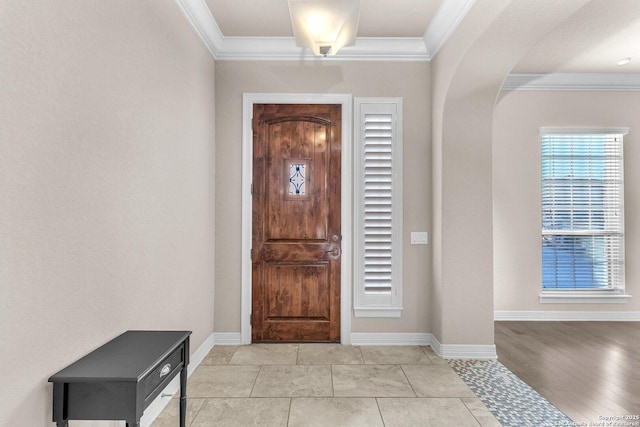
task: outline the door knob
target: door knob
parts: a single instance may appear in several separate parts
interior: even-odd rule
[[[339,257],[341,254],[341,249],[338,247],[335,248],[331,250],[327,251],[325,251],[329,254],[334,257]]]

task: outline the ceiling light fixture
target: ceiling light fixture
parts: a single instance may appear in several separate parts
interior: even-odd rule
[[[341,47],[354,44],[356,36],[359,19],[360,0],[288,0],[292,26],[297,46],[310,48],[316,56],[335,55]]]
[[[619,66],[623,66],[629,64],[631,61],[631,57],[624,57],[619,60],[617,64]]]

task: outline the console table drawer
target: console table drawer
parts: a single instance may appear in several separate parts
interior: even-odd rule
[[[175,376],[175,372],[180,370],[183,366],[184,345],[182,345],[161,362],[159,363],[157,367],[144,378],[141,381],[145,398],[145,403],[152,401],[159,393]]]

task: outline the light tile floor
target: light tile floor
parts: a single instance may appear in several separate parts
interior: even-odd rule
[[[482,402],[443,359],[437,356],[430,347],[408,346],[346,346],[335,344],[256,344],[247,346],[215,346],[188,380],[187,427],[234,426],[347,426],[351,427],[362,426],[493,427],[501,425]],[[174,398],[155,421],[152,427],[174,427],[178,425],[178,401]]]

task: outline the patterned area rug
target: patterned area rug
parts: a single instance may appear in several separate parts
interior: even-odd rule
[[[504,427],[558,427],[576,425],[569,418],[521,380],[503,365],[495,360],[447,360],[453,369],[482,401]]]

